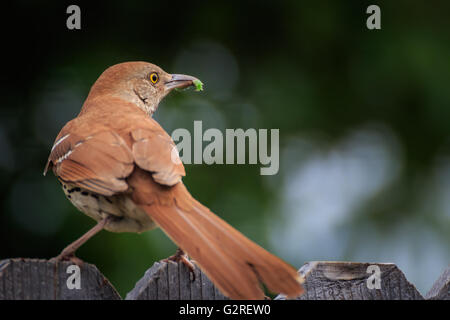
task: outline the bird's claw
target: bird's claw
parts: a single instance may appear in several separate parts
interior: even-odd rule
[[[162,260],[164,262],[173,261],[178,263],[180,262],[184,264],[189,270],[191,275],[192,275],[192,281],[195,281],[195,265],[188,259],[186,254],[180,249],[178,248],[175,254],[167,258]]]
[[[64,261],[69,261],[81,267],[84,263],[80,258],[76,257],[74,253],[68,253],[62,252],[62,253],[55,257],[50,259],[50,262],[53,262],[58,263]]]

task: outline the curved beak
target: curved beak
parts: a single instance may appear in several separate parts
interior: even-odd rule
[[[200,81],[196,78],[188,75],[178,74],[171,74],[172,78],[169,81],[165,82],[165,86],[166,90],[171,90],[177,88],[186,88],[190,86],[195,86],[194,82],[198,82]]]

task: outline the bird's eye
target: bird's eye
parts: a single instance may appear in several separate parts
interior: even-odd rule
[[[155,84],[159,81],[159,77],[157,73],[155,72],[154,72],[150,74],[150,81],[154,84]]]

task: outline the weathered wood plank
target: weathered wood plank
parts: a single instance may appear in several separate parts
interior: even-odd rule
[[[304,286],[307,293],[296,299],[301,300],[405,300],[423,300],[423,298],[414,286],[408,282],[404,274],[397,268],[395,264],[379,263],[332,262],[318,261],[305,264],[299,271],[305,278]],[[285,300],[284,295],[279,295],[275,299]]]
[[[436,281],[433,285],[429,292],[426,294],[426,298],[432,300],[450,300],[450,264],[445,271],[442,274]]]
[[[227,299],[212,283],[206,275],[196,266],[194,270],[195,280],[188,269],[183,263],[177,263],[172,261],[164,262],[156,262],[138,282],[133,290],[129,292],[126,298],[128,300],[166,299],[201,300],[220,300]]]
[[[179,269],[179,273],[180,293],[180,299],[183,300],[191,300],[191,281],[192,283],[190,271],[186,265],[182,263],[178,264]]]
[[[74,264],[70,262],[61,262],[57,263],[53,261],[34,259],[8,259],[0,261],[0,300],[117,300],[122,298],[110,283],[98,270],[94,265],[85,263],[75,271],[68,273],[68,268]],[[75,284],[75,277],[79,278],[79,286],[70,286],[71,283]]]
[[[134,289],[127,294],[126,300],[157,300],[158,296],[158,286],[157,282],[159,277],[159,271],[162,263],[156,261],[153,266],[145,272],[144,276],[137,282]]]
[[[393,264],[378,263],[324,262],[318,262],[306,263],[299,271],[306,279],[304,285],[306,292],[298,300],[422,300],[423,298],[414,286],[408,281],[403,273]],[[93,265],[86,263],[79,268],[80,288],[71,288],[68,282],[73,273],[68,272],[68,268],[74,265],[70,262],[63,262],[57,263],[52,261],[33,259],[7,259],[0,261],[0,300],[95,300],[120,299],[119,295],[110,283]],[[156,262],[137,283],[134,289],[127,295],[126,299],[133,300],[163,300],[167,299],[178,300],[220,300],[227,299],[198,267],[194,269],[195,279],[184,263],[169,262]],[[428,299],[450,300],[450,265],[435,283],[425,297]],[[286,299],[281,294],[275,299]],[[380,278],[378,283],[375,278]]]
[[[168,300],[169,298],[169,292],[168,271],[168,265],[165,261],[164,263],[161,263],[160,267],[156,281],[157,287],[157,300]]]
[[[202,272],[201,274],[202,294],[202,299],[205,300],[215,300],[215,291],[214,286],[207,276]]]
[[[169,299],[172,300],[180,300],[180,286],[179,269],[178,264],[172,261],[168,261],[168,277],[169,295]]]
[[[190,281],[191,287],[191,299],[194,300],[201,300],[203,299],[202,294],[202,282],[201,271],[199,268],[195,268],[194,271],[194,279],[191,283]]]

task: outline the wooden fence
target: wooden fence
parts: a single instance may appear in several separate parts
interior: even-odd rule
[[[425,297],[418,292],[414,285],[409,282],[403,273],[395,264],[379,263],[332,262],[317,261],[305,264],[299,271],[306,279],[304,284],[306,291],[298,300],[418,300],[429,299],[450,300],[450,265],[436,281]],[[113,286],[94,265],[86,263],[79,267],[69,262],[56,262],[45,260],[17,258],[0,260],[0,300],[118,300],[122,299]],[[126,295],[126,300],[222,300],[227,299],[211,282],[206,275],[196,268],[194,278],[184,264],[170,261],[168,262],[156,262],[137,283],[134,289]],[[281,294],[274,299],[280,300],[285,299]]]

